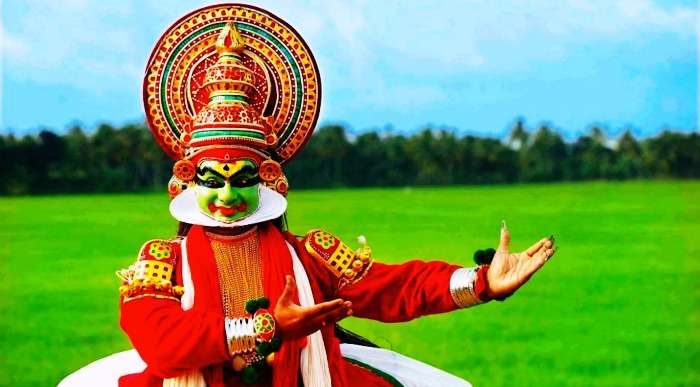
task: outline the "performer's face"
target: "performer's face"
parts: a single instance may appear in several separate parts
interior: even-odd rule
[[[258,188],[259,182],[258,169],[254,163],[248,160],[241,160],[226,162],[221,162],[213,160],[203,160],[197,165],[195,191],[200,210],[205,214],[215,219],[226,222],[230,222],[244,217],[254,212],[257,208],[260,200]]]

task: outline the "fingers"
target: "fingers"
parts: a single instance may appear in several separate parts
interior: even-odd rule
[[[518,258],[516,263],[508,269],[509,271],[506,276],[501,276],[501,283],[498,290],[491,288],[495,294],[511,294],[525,283],[553,256],[557,249],[553,244],[553,239],[548,238],[535,244],[525,252],[517,254]],[[537,247],[538,248],[531,257],[526,254]],[[492,271],[490,269],[488,274],[491,278]],[[488,279],[491,283],[492,278]],[[498,273],[495,278],[498,279]]]
[[[312,306],[304,309],[303,317],[300,318],[300,336],[306,336],[314,332],[328,324],[337,322],[348,316],[352,315],[352,306],[351,302],[339,299]]]
[[[284,305],[288,304],[293,303],[294,297],[296,293],[296,284],[294,278],[290,275],[285,275],[285,287],[281,295],[280,295],[278,303],[280,303]]]
[[[550,259],[556,252],[558,248],[555,244],[555,239],[553,235],[546,240],[542,247],[542,250],[544,250],[546,255],[545,260],[546,261]]]
[[[553,246],[551,239],[546,239],[538,251],[537,251],[528,259],[526,261],[523,283],[525,282],[538,270],[553,256],[556,251],[556,247]]]
[[[346,317],[352,315],[352,304],[348,301],[344,301],[339,308],[334,309],[318,315],[312,319],[313,325],[317,325],[324,326],[328,324],[334,323],[341,320]]]
[[[539,251],[533,256],[532,262],[534,263],[535,269],[535,270],[540,268],[546,261],[548,259],[548,255],[546,250],[543,249]]]
[[[305,317],[311,318],[322,314],[336,310],[340,308],[344,308],[344,301],[341,299],[337,299],[328,301],[305,308],[304,307],[304,311],[306,315]]]
[[[543,266],[545,262],[549,260],[554,254],[556,252],[556,248],[552,247],[550,241],[550,247],[548,248],[544,247],[542,248],[534,254],[531,260],[534,269],[532,270],[533,272]]]
[[[504,219],[502,223],[500,234],[500,240],[498,250],[504,252],[508,253],[508,247],[510,240],[510,235]]]
[[[552,247],[552,243],[550,238],[544,238],[534,244],[527,249],[526,252],[527,255],[532,257],[533,256],[543,247],[547,248],[551,248]]]

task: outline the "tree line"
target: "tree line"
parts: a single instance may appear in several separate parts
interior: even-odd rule
[[[700,135],[696,132],[685,133],[666,130],[653,137],[638,139],[628,130],[616,138],[611,138],[598,126],[569,143],[556,131],[545,125],[529,131],[521,121],[517,121],[506,139],[459,135],[452,131],[427,129],[408,135],[372,131],[349,137],[346,128],[338,125],[327,125],[319,128],[306,147],[285,169],[291,188],[395,186],[469,184],[488,184],[522,182],[572,181],[600,179],[700,178]],[[0,153],[3,163],[0,173],[0,194],[8,195],[87,192],[116,192],[164,189],[171,175],[172,161],[162,152],[146,127],[140,124],[130,124],[117,128],[103,123],[89,134],[77,125],[61,135],[45,129],[36,135],[15,136],[11,134],[0,135]]]

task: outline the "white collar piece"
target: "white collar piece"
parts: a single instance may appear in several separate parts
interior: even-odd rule
[[[186,189],[171,201],[169,208],[171,215],[178,221],[196,225],[211,227],[237,227],[255,224],[270,220],[276,219],[284,214],[287,206],[287,202],[284,196],[260,183],[259,187],[260,201],[258,207],[253,213],[246,217],[232,222],[223,222],[215,219],[203,213],[200,209],[196,198],[196,194],[193,188]]]

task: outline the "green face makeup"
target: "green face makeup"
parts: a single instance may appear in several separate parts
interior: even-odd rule
[[[257,209],[260,200],[259,193],[259,182],[258,169],[252,161],[246,160],[239,160],[231,162],[221,162],[213,160],[205,160],[198,163],[195,180],[195,193],[200,210],[205,214],[217,220],[225,222],[232,222],[250,215]]]

